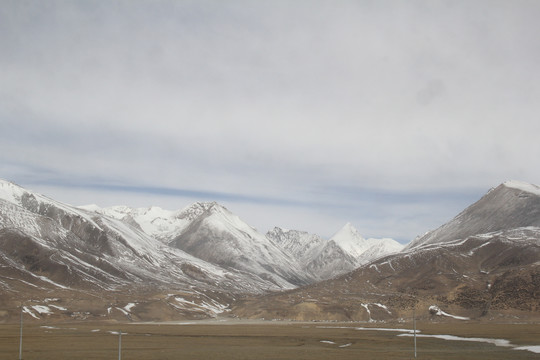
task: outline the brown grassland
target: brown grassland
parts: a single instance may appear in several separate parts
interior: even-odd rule
[[[173,324],[99,323],[70,323],[55,324],[27,323],[23,329],[23,359],[57,360],[68,359],[118,359],[119,336],[111,332],[122,331],[122,359],[276,359],[341,359],[413,359],[413,337],[397,336],[399,332],[379,331],[359,331],[354,328],[375,325],[358,323],[330,323],[246,322]],[[465,337],[507,339],[514,345],[540,345],[540,324],[444,323],[420,322],[417,327],[424,334],[448,334]],[[431,338],[418,338],[418,359],[539,359],[540,355],[532,352],[497,346],[487,343],[443,340]],[[0,359],[19,359],[19,324],[0,324]],[[395,324],[399,328],[411,328],[411,324]],[[384,324],[379,327],[392,327]]]

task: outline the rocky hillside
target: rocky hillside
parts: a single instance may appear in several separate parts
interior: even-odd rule
[[[357,267],[357,259],[344,250],[333,241],[326,240],[317,235],[295,230],[286,230],[276,227],[265,235],[296,260],[301,268],[305,273],[310,274],[316,281],[325,280],[346,273]]]
[[[31,299],[39,302],[34,306],[48,306],[38,301],[51,298],[59,299],[53,308],[49,307],[48,317],[72,317],[82,313],[91,318],[108,318],[117,316],[137,319],[163,319],[189,317],[212,316],[223,311],[234,298],[245,295],[280,290],[287,284],[261,274],[217,266],[178,249],[164,244],[146,233],[138,226],[134,226],[122,220],[63,204],[5,181],[0,181],[0,303],[5,308],[16,309],[18,305]],[[133,303],[129,311],[112,311]],[[28,312],[41,317],[29,308]]]
[[[457,239],[463,239],[469,236],[529,226],[540,227],[540,187],[519,181],[508,181],[491,190],[478,201],[467,208],[453,219],[439,228],[413,240],[407,247],[408,249],[428,244],[443,243]]]
[[[282,318],[303,320],[320,319],[373,321],[399,319],[410,315],[414,307],[420,316],[438,318],[443,317],[454,320],[469,318],[480,319],[539,319],[540,301],[540,211],[539,194],[535,186],[512,182],[499,186],[439,229],[417,240],[403,251],[377,259],[343,276],[299,289],[248,300],[236,304],[235,313],[239,316],[258,318]]]

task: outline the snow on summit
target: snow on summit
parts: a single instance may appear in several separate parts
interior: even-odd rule
[[[392,253],[398,252],[404,247],[393,239],[385,238],[380,239],[372,238],[366,239],[348,222],[344,227],[335,234],[330,240],[334,241],[340,247],[354,257],[358,259],[359,263],[365,263],[378,257]]]
[[[540,196],[540,187],[536,185],[520,181],[514,180],[508,180],[510,181],[506,181],[503,185],[507,187],[512,188],[526,192],[527,192]]]
[[[369,243],[350,223],[346,223],[343,228],[333,235],[331,239],[335,242],[341,247],[353,256],[358,257],[370,247]]]

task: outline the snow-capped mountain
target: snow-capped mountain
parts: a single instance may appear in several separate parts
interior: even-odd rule
[[[346,252],[333,241],[326,240],[317,235],[295,230],[287,230],[276,227],[265,235],[270,239],[287,253],[291,254],[298,262],[301,268],[306,272],[318,280],[325,280],[345,273],[354,269],[357,264],[356,259]]]
[[[374,238],[365,239],[349,222],[344,227],[331,237],[332,242],[333,241],[345,251],[356,259],[358,266],[369,262],[379,257],[401,251],[404,246],[393,239],[387,238],[378,239]]]
[[[183,250],[197,257],[226,268],[231,268],[256,274],[261,277],[276,283],[281,287],[290,288],[313,282],[313,278],[302,271],[295,259],[278,247],[266,237],[258,232],[224,207],[216,203],[206,204],[205,210],[193,219],[189,225],[175,238],[171,241],[169,245]]]
[[[97,303],[106,304],[128,296],[136,298],[145,292],[149,298],[139,301],[139,308],[152,313],[156,307],[172,318],[201,313],[209,315],[207,307],[197,305],[200,300],[217,308],[223,309],[237,295],[254,294],[290,286],[262,275],[244,271],[238,271],[231,267],[227,269],[205,261],[176,248],[168,246],[145,233],[139,226],[134,226],[125,221],[61,203],[0,179],[0,287],[4,296],[0,300],[14,299],[23,295],[39,298],[29,294],[64,293],[67,298],[86,298],[102,294],[93,301],[88,302],[95,308]],[[141,318],[160,317],[161,311],[152,316],[139,313]],[[100,316],[107,316],[106,307],[102,307]]]
[[[266,236],[297,260],[303,270],[318,280],[324,280],[341,275],[379,257],[400,251],[404,246],[391,239],[364,239],[351,224],[348,223],[329,240],[325,240],[317,235],[295,230],[285,230],[277,227],[268,232]]]
[[[479,200],[467,208],[450,221],[437,229],[429,232],[422,236],[417,238],[407,245],[406,249],[409,249],[430,244],[443,243],[459,239],[464,239],[469,236],[530,226],[540,227],[540,187],[519,181],[508,181],[492,189]]]
[[[182,233],[190,223],[216,203],[210,203],[198,202],[178,211],[174,211],[166,210],[156,206],[145,208],[132,208],[125,206],[115,206],[107,208],[101,208],[96,205],[92,205],[80,206],[79,208],[83,209],[124,221],[125,222],[138,227],[147,234],[165,243],[169,243],[173,239]]]
[[[124,206],[116,206],[108,208],[100,208],[95,205],[82,206],[80,208],[108,216],[138,227],[147,234],[174,248],[181,249],[197,257],[219,266],[250,272],[256,274],[276,283],[281,287],[289,288],[312,282],[319,277],[309,275],[301,269],[294,255],[278,247],[238,217],[216,202],[197,202],[178,211],[165,210],[155,206],[148,208],[131,208]]]
[[[108,208],[100,208],[96,205],[87,205],[80,208],[120,220],[173,247],[181,249],[197,257],[220,266],[228,267],[243,271],[250,271],[263,276],[271,278],[282,286],[291,287],[326,279],[343,274],[372,259],[401,249],[402,245],[390,239],[364,239],[349,223],[329,241],[316,235],[294,230],[284,230],[277,227],[266,234],[266,238],[229,211],[215,202],[197,202],[181,210],[175,211],[165,210],[155,206],[147,208],[131,208],[124,206],[116,206]]]
[[[444,314],[452,314],[452,319],[523,319],[529,321],[538,321],[540,305],[539,281],[540,277],[540,188],[534,185],[512,181],[496,187],[453,219],[436,230],[417,239],[402,251],[375,259],[342,276],[275,296],[266,296],[246,302],[234,310],[239,316],[272,318],[276,317],[303,320],[319,319],[376,321],[390,319],[398,320],[411,314],[412,309],[416,309],[416,316],[426,319]],[[362,239],[344,234],[354,233],[347,225],[345,231],[340,231],[337,241],[345,239],[350,248]],[[441,312],[429,311],[437,307]]]

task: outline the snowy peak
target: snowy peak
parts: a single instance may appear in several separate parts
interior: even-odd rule
[[[5,273],[14,274],[9,283],[2,281],[0,287],[2,294],[8,293],[18,298],[27,290],[48,292],[51,287],[56,290],[77,292],[97,289],[113,293],[115,298],[129,288],[131,296],[140,289],[144,295],[155,290],[156,294],[180,292],[187,297],[209,291],[220,306],[226,307],[225,302],[229,295],[242,294],[255,294],[294,286],[283,278],[291,268],[287,262],[282,263],[284,270],[271,272],[276,278],[267,277],[248,271],[237,271],[233,266],[221,267],[161,243],[137,226],[129,224],[135,217],[144,225],[157,227],[156,221],[175,220],[173,213],[157,207],[134,209],[123,206],[103,209],[95,204],[79,208],[64,204],[5,181],[0,181],[0,266]],[[197,204],[196,208],[202,209],[201,220],[212,218],[227,218],[230,224],[237,218],[218,204]],[[189,308],[175,307],[181,313],[191,313]],[[270,268],[278,266],[270,262],[266,262]],[[170,316],[170,310],[162,316]],[[236,234],[231,240],[237,240]],[[256,244],[259,239],[252,239]]]
[[[535,195],[540,196],[540,187],[536,185],[520,181],[515,180],[511,180],[501,184],[504,186],[510,188],[516,189],[521,191],[530,193]]]
[[[333,241],[326,240],[317,235],[302,231],[294,230],[287,230],[276,227],[267,233],[266,237],[272,241],[286,253],[291,255],[299,264],[303,271],[310,275],[317,280],[324,280],[341,275],[354,269],[357,263],[356,259],[346,252]]]
[[[334,242],[346,251],[355,257],[359,256],[371,246],[366,239],[349,223],[346,223],[338,232],[331,237]]]
[[[366,263],[382,256],[401,251],[404,246],[392,239],[388,238],[377,239],[373,238],[366,239],[348,222],[344,227],[335,234],[331,239],[346,252],[357,259],[359,265]]]
[[[301,271],[295,260],[268,238],[258,232],[224,207],[216,203],[209,203],[202,213],[191,221],[184,231],[170,241],[169,245],[183,250],[197,257],[220,266],[249,272],[269,281],[282,288],[291,288],[297,285],[302,285],[311,282],[312,278]],[[195,205],[194,210],[202,209]]]
[[[82,209],[93,212],[120,220],[128,224],[133,225],[141,229],[147,234],[165,243],[167,243],[182,233],[190,223],[204,214],[208,214],[220,212],[225,213],[229,211],[224,208],[215,202],[197,202],[177,211],[166,210],[157,206],[153,206],[140,208],[133,208],[126,206],[116,206],[105,208],[101,208],[96,205],[88,205],[79,207]]]
[[[21,187],[14,183],[1,179],[0,180],[0,198],[7,201],[11,203],[18,203],[23,195],[26,191]]]
[[[276,244],[297,259],[305,257],[309,257],[310,250],[319,246],[326,241],[317,235],[307,233],[309,232],[294,230],[287,230],[279,227],[274,228],[265,235]]]
[[[468,207],[450,221],[421,237],[417,238],[407,245],[407,249],[415,248],[420,246],[434,244],[442,244],[476,235],[508,230],[531,226],[536,227],[540,226],[540,186],[513,180],[504,183],[489,191],[478,201]]]
[[[217,208],[221,206],[215,202],[195,202],[187,207],[174,213],[174,217],[178,219],[185,219],[191,221],[201,216],[204,212],[208,211],[213,208]]]

